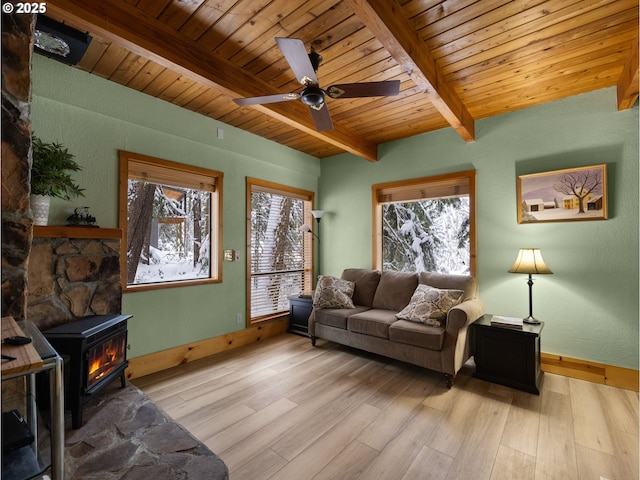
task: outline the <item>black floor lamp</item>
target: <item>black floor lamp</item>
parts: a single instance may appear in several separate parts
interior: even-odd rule
[[[310,233],[318,239],[318,265],[320,265],[320,246],[319,227],[320,221],[325,212],[322,210],[312,210],[311,213],[315,219],[317,224],[316,228],[319,234],[314,233],[311,229],[309,225],[305,223],[299,229],[304,233]]]

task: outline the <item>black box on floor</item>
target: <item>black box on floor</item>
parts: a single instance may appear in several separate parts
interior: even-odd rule
[[[7,453],[18,449],[25,446],[29,445],[34,441],[34,437],[26,422],[18,410],[13,410],[2,413],[2,452]]]

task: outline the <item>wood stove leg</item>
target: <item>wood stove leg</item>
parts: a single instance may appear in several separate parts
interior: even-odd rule
[[[83,421],[83,417],[82,406],[81,406],[74,408],[71,413],[72,415],[72,429],[78,429],[82,427]]]
[[[121,382],[121,388],[125,388],[126,386],[126,380],[124,371],[123,371],[120,376]]]

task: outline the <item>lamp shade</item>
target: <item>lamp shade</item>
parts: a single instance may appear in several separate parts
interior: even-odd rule
[[[299,227],[299,230],[304,233],[309,232],[311,232],[311,229],[309,225],[305,224],[304,224]]]
[[[311,210],[311,213],[316,220],[317,220],[321,219],[325,212],[326,211],[320,210]]]
[[[532,274],[551,274],[553,273],[545,263],[541,254],[540,249],[536,248],[520,248],[516,261],[508,271],[511,273]]]

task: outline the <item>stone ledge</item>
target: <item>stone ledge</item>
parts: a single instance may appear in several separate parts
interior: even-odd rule
[[[76,238],[99,239],[123,239],[123,230],[119,229],[84,227],[56,226],[33,226],[33,236],[37,238]]]

